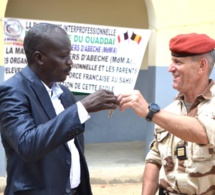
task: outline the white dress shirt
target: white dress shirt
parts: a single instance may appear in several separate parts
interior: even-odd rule
[[[75,145],[74,140],[74,139],[71,140],[67,142],[69,148],[71,152],[71,162],[70,177],[71,188],[76,188],[80,183],[81,172],[80,167],[80,158],[79,153]],[[43,83],[50,97],[56,113],[57,115],[63,111],[64,111],[64,108],[59,98],[60,96],[63,92],[58,83],[54,83],[51,88],[51,89],[45,84]],[[80,101],[76,103],[77,105],[79,118],[82,124],[87,121],[90,117],[88,113]]]

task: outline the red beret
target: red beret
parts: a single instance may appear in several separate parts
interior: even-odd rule
[[[183,57],[196,55],[209,52],[215,49],[215,40],[211,38],[204,34],[191,33],[189,34],[181,34],[176,36],[170,40],[169,44],[169,48],[171,52],[172,56],[179,57]]]

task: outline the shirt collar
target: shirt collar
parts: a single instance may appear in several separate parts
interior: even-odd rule
[[[198,99],[206,99],[208,100],[212,98],[212,94],[211,90],[210,90],[213,85],[214,85],[214,81],[211,79],[209,79],[209,83],[205,90],[202,92],[203,93],[199,95],[195,98]],[[179,93],[175,99],[178,100],[184,100],[184,95],[183,93]]]
[[[57,96],[59,99],[59,97],[63,92],[63,91],[58,83],[54,82],[51,87],[50,89],[45,83],[41,81],[45,87],[50,97],[50,98],[54,96]]]

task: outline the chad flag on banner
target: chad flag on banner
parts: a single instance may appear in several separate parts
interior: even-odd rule
[[[132,33],[132,35],[130,39],[138,43],[139,44],[142,38],[141,36],[134,33]]]
[[[118,37],[118,41],[119,43],[124,40],[128,40],[129,36],[128,37],[128,32],[124,32],[126,33],[122,33],[124,34],[120,36],[119,34]]]

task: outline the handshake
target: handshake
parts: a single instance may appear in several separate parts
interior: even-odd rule
[[[145,117],[148,113],[148,103],[138,90],[134,90],[130,92],[124,93],[122,93],[116,96],[113,92],[106,90],[102,89],[95,92],[87,96],[83,99],[80,101],[88,112],[95,112],[108,109],[110,110],[109,115],[110,118],[112,111],[116,109],[118,105],[119,107],[122,112],[127,108],[131,108],[135,111],[138,116]]]

